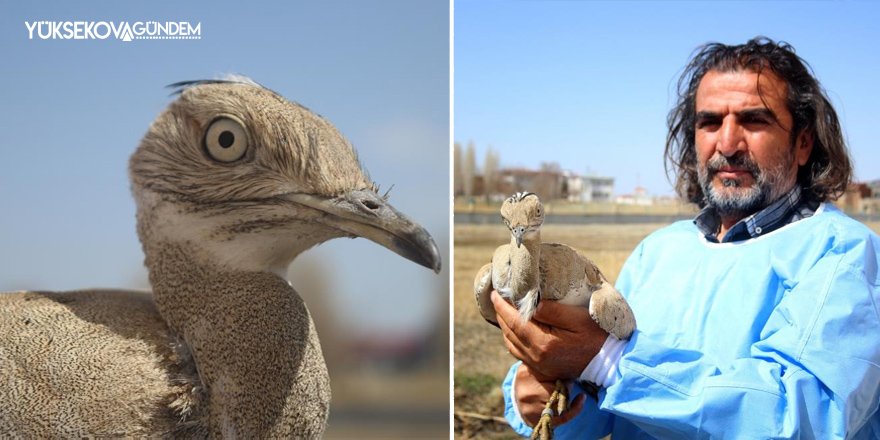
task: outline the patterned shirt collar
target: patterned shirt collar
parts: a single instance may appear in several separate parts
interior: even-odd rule
[[[803,198],[801,189],[799,185],[795,185],[792,189],[777,200],[761,210],[744,218],[731,227],[721,242],[731,242],[745,240],[763,235],[795,221],[812,216],[818,208],[819,204]],[[694,220],[695,224],[710,242],[719,242],[717,235],[720,229],[720,217],[714,207],[707,206],[700,211]]]

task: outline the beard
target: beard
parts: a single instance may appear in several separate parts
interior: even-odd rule
[[[741,218],[759,211],[777,199],[786,190],[781,186],[786,180],[786,172],[794,159],[792,150],[787,156],[780,159],[777,166],[767,169],[763,169],[745,153],[741,152],[729,157],[717,153],[704,164],[698,165],[698,178],[707,205],[712,207],[723,217],[737,217]],[[732,167],[747,170],[752,177],[752,185],[744,188],[742,179],[734,178],[720,179],[721,187],[716,187],[713,182],[715,176],[723,167]]]

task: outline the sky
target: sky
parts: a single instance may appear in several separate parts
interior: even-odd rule
[[[697,46],[712,41],[738,45],[758,35],[789,42],[812,67],[839,114],[848,141],[857,180],[880,179],[880,149],[874,133],[880,125],[876,110],[880,97],[877,81],[880,76],[880,4],[866,1],[830,2],[687,1],[681,2],[647,1],[459,1],[455,2],[454,25],[454,140],[465,146],[473,141],[479,165],[489,147],[499,152],[502,167],[538,168],[542,162],[557,162],[562,168],[579,173],[616,177],[615,194],[630,194],[639,185],[654,195],[674,195],[664,170],[663,157],[667,113],[675,101],[675,82]]]
[[[210,78],[229,73],[241,73],[326,117],[352,142],[370,176],[384,189],[394,185],[389,202],[431,232],[443,256],[444,271],[438,275],[364,239],[337,239],[306,252],[294,262],[290,272],[293,284],[309,302],[309,286],[322,285],[330,294],[325,300],[347,330],[364,333],[421,331],[439,322],[445,328],[449,285],[449,3],[442,2],[332,0],[317,2],[115,2],[0,2],[0,102],[0,128],[4,135],[0,149],[0,289],[67,290],[92,287],[148,288],[141,249],[135,231],[135,207],[129,189],[126,163],[153,119],[173,100],[165,86],[178,81]],[[25,22],[38,20],[101,21],[187,21],[200,24],[200,40],[29,40]],[[299,282],[294,278],[318,272],[319,281]]]

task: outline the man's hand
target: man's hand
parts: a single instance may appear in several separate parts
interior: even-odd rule
[[[514,395],[515,399],[514,404],[518,407],[521,416],[530,426],[534,427],[540,418],[548,400],[555,389],[556,380],[537,376],[531,372],[526,365],[522,364],[517,370],[516,374]],[[553,426],[558,426],[571,420],[581,411],[585,398],[585,393],[578,396],[561,416],[552,417],[551,422]]]
[[[508,349],[513,356],[523,361],[532,373],[544,378],[568,380],[578,378],[584,369],[601,348],[608,335],[591,318],[588,310],[582,307],[565,305],[552,301],[542,301],[531,321],[523,323],[517,310],[493,291],[491,297],[497,316],[497,321],[501,329]]]

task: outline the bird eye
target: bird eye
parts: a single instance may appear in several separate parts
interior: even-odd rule
[[[222,117],[213,121],[206,131],[204,142],[208,154],[215,160],[226,163],[236,161],[243,157],[247,150],[248,146],[248,140],[246,132],[242,124],[232,118]]]

